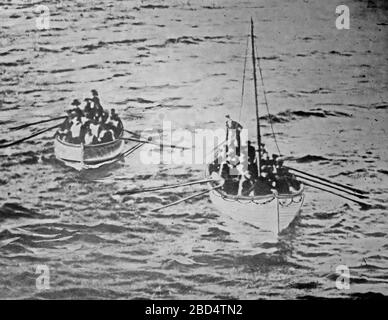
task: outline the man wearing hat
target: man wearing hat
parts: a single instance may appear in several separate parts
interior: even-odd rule
[[[57,135],[58,135],[61,140],[66,140],[67,137],[69,133],[72,123],[72,116],[73,118],[72,110],[68,110],[66,111],[67,117],[63,123],[60,126],[56,134]]]
[[[71,102],[71,106],[75,107],[71,110],[71,111],[75,113],[77,117],[78,116],[83,117],[83,113],[79,106],[81,105],[80,101],[78,99],[74,99],[72,103]]]

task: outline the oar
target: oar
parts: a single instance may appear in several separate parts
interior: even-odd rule
[[[326,189],[313,185],[312,184],[301,181],[302,183],[306,185],[320,190],[325,191],[332,194],[343,198],[354,202],[365,208],[370,208],[371,206],[370,204],[357,200],[353,199],[343,195]]]
[[[221,146],[222,145],[227,141],[225,140],[224,140],[220,143],[205,155],[205,158],[207,158],[207,157],[210,153],[214,153],[216,155],[218,151],[218,150]]]
[[[357,192],[361,194],[368,194],[368,192],[352,187],[347,185],[341,184],[337,182],[333,182],[326,178],[314,175],[297,169],[286,166],[285,167],[296,172],[298,172],[307,176],[309,176],[326,182],[348,189],[352,191]]]
[[[57,125],[50,127],[46,129],[40,131],[31,135],[20,139],[15,141],[0,145],[0,148],[4,148],[18,144],[24,142],[24,141],[32,138],[49,131],[54,129],[60,126],[62,124],[57,124]]]
[[[165,145],[154,142],[132,138],[124,138],[123,136],[122,140],[125,140],[139,142],[150,144],[154,144],[153,145],[166,147],[179,149],[184,150],[186,150],[190,148],[180,146],[172,145]]]
[[[138,149],[145,144],[143,143],[139,143],[134,146],[130,148],[123,153],[123,156],[124,158],[128,156]]]
[[[155,187],[143,189],[127,190],[116,192],[116,194],[120,195],[124,195],[142,193],[156,191],[167,189],[169,189],[192,185],[205,183],[215,181],[212,179],[204,179],[206,180],[201,180],[188,182],[180,184],[166,185]]]
[[[150,136],[149,138],[148,136],[146,143],[150,143],[159,146],[161,145],[165,147],[176,148],[184,150],[191,149],[187,147],[178,146],[174,145],[165,145],[154,142],[152,143],[153,138]],[[133,135],[138,138],[141,138],[141,135],[135,132],[125,129],[124,130],[124,131]],[[134,139],[132,138],[123,138],[126,139]]]
[[[368,196],[353,192],[348,190],[341,187],[338,187],[321,181],[317,181],[313,179],[305,177],[302,176],[298,174],[293,174],[298,178],[313,182],[317,184],[325,186],[348,194],[354,196],[364,199],[369,198]]]
[[[222,185],[219,185],[217,186],[207,190],[190,196],[179,200],[164,206],[156,208],[152,210],[151,211],[155,212],[166,208],[169,207],[176,205],[180,203],[199,196],[207,193],[216,189],[218,189],[222,187]]]
[[[29,123],[14,127],[11,127],[10,130],[18,130],[34,125],[49,122],[62,119],[67,118],[67,116],[63,116],[59,117],[43,120],[30,123]]]
[[[125,129],[124,130],[124,131],[135,136],[136,137],[141,138],[141,135],[135,132]]]

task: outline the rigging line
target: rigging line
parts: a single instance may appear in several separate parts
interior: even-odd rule
[[[241,115],[244,102],[244,97],[245,79],[246,68],[247,62],[247,58],[249,42],[249,35],[248,33],[247,38],[246,47],[244,61],[243,77],[242,82],[242,90],[240,106],[239,115],[239,123],[241,120]]]
[[[260,59],[258,55],[257,59],[257,63],[262,84],[263,90],[263,94],[267,111],[268,115],[268,117],[272,133],[275,143],[276,146],[279,153],[280,156],[281,154],[281,153],[274,130],[271,115],[269,109],[267,97],[265,88],[264,83],[261,66],[260,65]],[[256,51],[258,53],[256,44],[255,43]]]

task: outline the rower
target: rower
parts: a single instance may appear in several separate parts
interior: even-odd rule
[[[230,179],[230,166],[228,162],[229,161],[224,161],[220,164],[219,175],[222,179],[226,180]]]
[[[254,184],[252,177],[249,172],[245,172],[241,177],[239,183],[238,195],[241,196],[248,196],[251,191],[251,188]]]
[[[77,117],[73,119],[71,129],[70,128],[71,136],[71,142],[76,144],[80,144],[81,142],[81,141],[80,137],[82,124],[80,115],[79,117],[78,115]]]
[[[96,137],[98,137],[100,133],[101,129],[101,125],[98,122],[96,118],[94,119],[90,122],[89,126],[93,135]]]
[[[254,193],[254,195],[264,195],[271,194],[271,188],[266,177],[265,173],[262,173],[262,176],[258,177],[257,180],[255,180],[253,184],[247,192],[249,194]]]
[[[85,145],[96,144],[98,143],[98,138],[93,134],[91,128],[90,130],[90,126],[87,130],[87,131],[84,138]]]
[[[72,110],[68,110],[66,111],[67,117],[63,123],[60,126],[57,132],[59,138],[63,140],[67,135],[72,124],[71,119],[72,121]]]
[[[103,126],[101,131],[99,135],[99,141],[100,143],[104,143],[109,142],[114,140],[114,135],[113,131],[105,126]]]

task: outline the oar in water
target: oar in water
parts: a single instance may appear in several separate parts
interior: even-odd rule
[[[168,207],[170,207],[176,205],[180,203],[202,195],[214,190],[218,189],[222,187],[222,185],[219,185],[217,186],[207,190],[190,196],[179,200],[164,206],[156,208],[152,210],[150,210],[154,212],[159,211]]]
[[[57,124],[57,125],[50,127],[46,129],[40,131],[29,136],[4,144],[0,145],[0,148],[5,148],[11,146],[16,145],[34,137],[35,137],[44,133],[52,130],[60,126],[62,124]]]
[[[166,185],[155,187],[142,189],[126,190],[116,192],[116,194],[121,195],[125,195],[142,193],[156,191],[167,189],[177,188],[180,187],[193,185],[197,184],[201,184],[214,181],[213,179],[206,179],[202,180],[194,181],[178,184],[168,185]]]
[[[352,191],[362,194],[368,194],[368,192],[362,190],[346,185],[336,182],[334,182],[326,178],[311,174],[297,169],[286,166],[284,166],[288,169],[293,171],[298,172],[307,176],[327,182],[340,187],[345,188]]]
[[[358,204],[364,208],[368,209],[368,208],[372,207],[372,205],[362,201],[354,199],[351,198],[343,195],[326,189],[313,185],[309,183],[303,182],[304,184],[313,188],[319,189],[320,190],[325,191],[332,194],[343,198],[354,202]]]
[[[368,196],[351,191],[341,187],[338,187],[334,185],[321,181],[317,181],[317,180],[302,176],[298,174],[293,174],[300,179],[313,182],[319,185],[320,185],[334,189],[348,194],[362,199],[365,199],[369,198]]]
[[[157,146],[161,146],[166,147],[179,149],[184,150],[186,150],[190,148],[180,146],[172,145],[167,145],[161,144],[154,142],[149,141],[147,140],[143,140],[132,138],[122,138],[120,139],[125,140],[139,142],[150,144],[156,145]]]
[[[18,130],[34,125],[49,122],[62,119],[67,118],[67,116],[63,116],[59,117],[43,120],[30,123],[29,123],[14,127],[11,127],[10,130]]]

